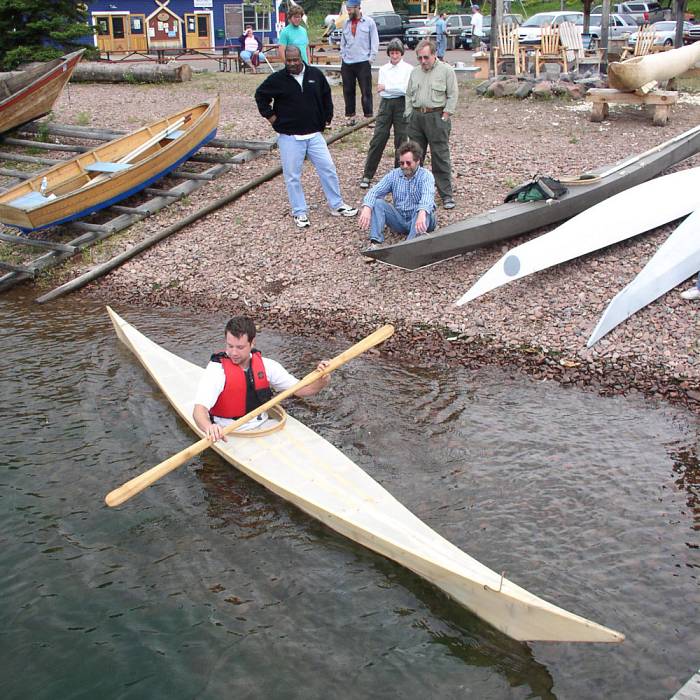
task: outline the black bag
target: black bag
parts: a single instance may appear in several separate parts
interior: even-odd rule
[[[530,181],[511,190],[506,196],[504,201],[507,202],[515,201],[520,202],[539,201],[551,199],[558,199],[569,190],[561,182],[553,178],[545,176],[537,175]]]

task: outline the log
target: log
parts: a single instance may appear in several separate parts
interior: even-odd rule
[[[122,65],[114,63],[88,62],[81,62],[75,69],[71,78],[72,82],[127,82],[142,83],[183,82],[190,81],[192,77],[192,68],[186,63],[176,63],[163,64],[151,63]]]

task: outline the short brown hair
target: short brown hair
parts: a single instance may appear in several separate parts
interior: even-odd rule
[[[414,160],[420,163],[423,158],[423,151],[420,145],[415,141],[411,140],[407,140],[399,146],[397,150],[397,154],[399,157],[409,152],[413,155]]]
[[[239,338],[246,334],[248,342],[252,342],[256,335],[256,329],[254,321],[250,318],[246,316],[237,316],[230,319],[226,325],[224,334],[229,333],[234,337]]]
[[[436,55],[437,48],[435,42],[429,39],[422,39],[417,45],[415,49],[416,53],[420,50],[428,46],[432,55]]]
[[[295,5],[289,9],[287,14],[290,18],[297,15],[301,16],[303,19],[304,12],[303,8],[299,5]]]

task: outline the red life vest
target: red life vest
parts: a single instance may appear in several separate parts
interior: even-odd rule
[[[210,410],[210,415],[225,418],[239,418],[263,404],[272,398],[272,393],[260,352],[252,349],[249,367],[246,372],[237,365],[223,352],[212,355],[211,361],[221,362],[225,375],[225,382],[223,390]]]

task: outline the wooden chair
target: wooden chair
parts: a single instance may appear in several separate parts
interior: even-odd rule
[[[547,25],[543,25],[540,46],[535,49],[535,76],[538,78],[540,74],[541,66],[546,63],[557,63],[562,64],[563,72],[568,73],[568,62],[565,48],[561,45],[559,29],[557,26]]]
[[[625,58],[644,56],[652,53],[655,40],[655,31],[653,26],[643,25],[639,30],[636,42],[633,48],[625,47],[620,57],[620,61],[627,59]]]
[[[498,44],[494,49],[493,55],[494,67],[494,74],[499,75],[499,64],[512,60],[514,64],[514,72],[516,76],[524,72],[524,67],[525,60],[519,45],[518,30],[517,26],[513,27],[509,25],[499,25],[498,30]]]
[[[562,22],[559,27],[560,39],[563,46],[566,50],[567,60],[574,64],[574,68],[578,73],[582,65],[596,65],[599,73],[603,57],[603,49],[585,49],[583,41],[583,36],[579,26],[571,22]]]

